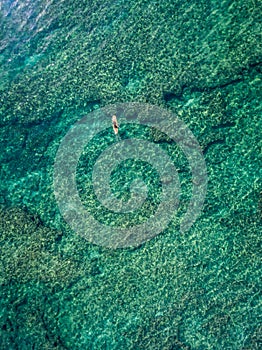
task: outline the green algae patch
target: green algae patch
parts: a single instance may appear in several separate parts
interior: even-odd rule
[[[21,210],[15,209],[6,210],[2,209],[0,213],[1,217],[0,222],[1,235],[0,242],[2,250],[2,263],[3,269],[1,275],[1,281],[3,284],[14,283],[26,283],[31,282],[36,283],[42,283],[54,287],[58,280],[61,287],[70,281],[74,273],[74,263],[68,260],[62,258],[57,249],[56,244],[59,240],[62,234],[61,232],[48,229],[43,226],[38,218],[25,213]]]
[[[46,324],[49,312],[55,312],[50,303],[50,298],[76,280],[82,273],[74,260],[63,258],[57,244],[61,239],[61,232],[44,227],[38,217],[29,214],[19,209],[6,209],[0,208],[0,231],[1,263],[0,268],[1,302],[0,322],[1,326],[1,349],[10,349],[17,348],[30,349],[34,347],[44,349],[56,348],[63,349],[59,341],[59,335],[55,332],[56,326],[56,320],[51,321],[53,330],[48,331]]]

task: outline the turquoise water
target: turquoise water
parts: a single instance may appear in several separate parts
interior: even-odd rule
[[[261,237],[261,26],[261,3],[255,0],[245,1],[129,1],[14,1],[1,0],[0,5],[0,151],[1,167],[0,198],[1,293],[0,302],[0,349],[160,349],[202,350],[213,349],[253,350],[261,348]],[[208,175],[207,192],[201,214],[188,231],[180,233],[180,225],[192,196],[192,176],[187,158],[180,147],[166,135],[149,126],[120,123],[119,139],[139,138],[160,147],[175,165],[180,183],[180,202],[170,223],[155,237],[135,247],[113,249],[91,243],[76,233],[62,217],[55,198],[53,179],[56,154],[63,138],[76,122],[109,104],[138,102],[157,106],[172,113],[190,129],[202,149]],[[128,227],[146,222],[156,211],[161,202],[163,185],[155,168],[141,159],[130,159],[112,170],[110,185],[115,198],[126,202],[132,198],[131,188],[133,179],[141,178],[147,187],[147,198],[139,209],[130,213],[116,213],[113,208],[105,208],[94,193],[92,174],[93,168],[101,153],[118,141],[109,123],[108,129],[96,134],[83,150],[76,169],[76,184],[82,204],[99,222],[114,227]],[[120,111],[117,116],[120,121],[126,114]]]

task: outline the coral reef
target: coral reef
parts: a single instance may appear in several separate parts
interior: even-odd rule
[[[257,0],[237,1],[153,1],[149,0],[121,1],[80,0],[82,1],[5,1],[0,11],[0,157],[1,164],[0,208],[0,349],[69,349],[192,350],[210,349],[255,350],[261,348],[261,334],[259,302],[259,281],[261,274],[259,251],[261,244],[261,142],[258,132],[261,128],[261,42],[260,29],[261,3]],[[132,101],[145,102],[163,107],[175,114],[190,128],[202,148],[208,171],[208,190],[202,215],[190,230],[182,235],[179,231],[179,221],[186,209],[191,193],[191,174],[185,157],[171,139],[153,128],[144,130],[141,135],[164,149],[174,161],[180,178],[182,192],[178,214],[163,233],[136,249],[111,250],[92,245],[74,233],[63,221],[55,202],[52,179],[55,156],[61,140],[70,127],[84,115],[110,103]],[[89,155],[86,149],[76,172],[82,201],[92,206],[93,197],[89,193],[90,166],[96,161]],[[108,141],[104,135],[103,143],[98,135],[90,146],[94,158]],[[116,176],[116,193],[122,196],[125,167]],[[152,187],[157,183],[157,177],[148,170],[145,174],[153,176]],[[120,125],[127,135],[131,132]]]

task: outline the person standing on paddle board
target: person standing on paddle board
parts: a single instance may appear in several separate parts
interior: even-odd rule
[[[119,134],[118,133],[118,130],[119,128],[117,120],[116,115],[113,115],[112,118],[112,124],[115,135]]]

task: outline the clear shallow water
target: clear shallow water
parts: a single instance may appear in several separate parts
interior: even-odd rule
[[[164,1],[160,4],[149,1],[127,3],[94,1],[68,2],[23,1],[13,2],[1,1],[0,67],[1,207],[1,322],[0,349],[207,349],[259,349],[260,342],[259,280],[261,276],[259,253],[261,224],[260,142],[261,118],[261,46],[259,24],[261,6],[258,1],[212,2],[201,1],[186,3]],[[179,224],[191,195],[191,179],[187,161],[183,152],[165,138],[138,129],[135,134],[157,143],[169,154],[178,169],[182,192],[179,210],[173,221],[160,235],[136,249],[111,250],[90,244],[70,230],[60,216],[54,197],[52,179],[54,160],[60,141],[70,127],[84,115],[110,103],[130,101],[148,102],[170,110],[186,123],[202,147],[208,171],[208,190],[202,214],[192,228],[181,236]],[[81,198],[87,207],[94,204],[90,176],[91,167],[106,141],[112,142],[112,133],[95,137],[82,155],[77,172],[77,182]],[[130,194],[126,180],[142,171],[150,185],[150,203],[156,204],[161,187],[152,169],[128,163],[111,175],[118,195],[127,200]],[[112,215],[95,207],[90,209],[112,222]],[[119,215],[119,224],[126,224],[126,217]]]

